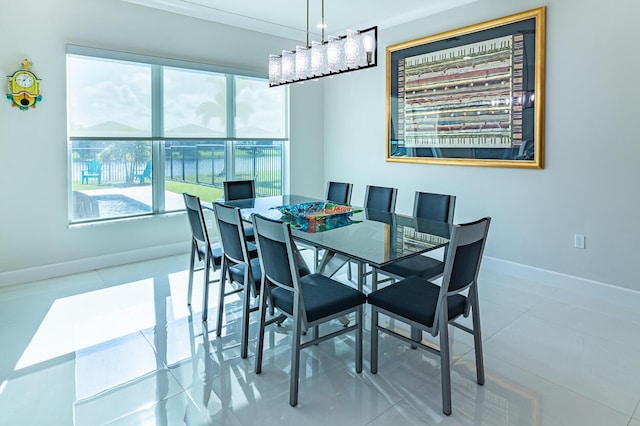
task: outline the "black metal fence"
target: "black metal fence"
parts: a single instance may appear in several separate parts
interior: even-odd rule
[[[259,195],[276,195],[281,194],[283,189],[282,172],[284,161],[282,142],[234,142],[229,146],[223,142],[216,143],[187,144],[183,142],[178,144],[168,144],[165,148],[165,177],[172,180],[220,187],[225,180],[254,179],[256,183],[256,189]]]
[[[284,166],[283,142],[279,141],[201,141],[166,141],[165,146],[165,179],[210,186],[221,187],[224,180],[255,179],[257,192],[261,195],[278,195],[283,193],[282,171]],[[144,171],[146,163],[150,158],[151,145],[150,141],[146,155],[124,155],[116,159],[103,154],[110,148],[106,142],[97,142],[90,144],[85,143],[74,147],[71,167],[72,181],[80,183],[89,161],[98,159],[101,163],[102,170],[101,185],[135,183],[134,179]],[[108,142],[113,144],[118,142]]]

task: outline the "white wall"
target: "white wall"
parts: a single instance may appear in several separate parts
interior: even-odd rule
[[[635,0],[619,0],[605,4],[591,0],[547,0],[546,169],[534,170],[385,163],[385,46],[538,7],[544,4],[534,1],[479,0],[467,6],[380,32],[380,67],[291,87],[291,191],[321,196],[326,179],[353,181],[355,203],[363,199],[365,184],[393,185],[399,188],[398,212],[410,212],[414,190],[450,193],[458,196],[456,221],[460,222],[486,215],[494,217],[487,252],[488,256],[639,290],[635,264],[639,255],[640,227],[638,220],[640,168],[635,164],[640,155],[635,126],[640,90],[636,80],[640,73],[635,22],[640,14],[640,3]],[[266,55],[296,44],[286,40],[149,9],[115,0],[37,0],[33,14],[23,19],[4,19],[0,29],[0,72],[10,76],[25,56],[33,61],[33,70],[42,80],[43,99],[36,110],[24,112],[11,108],[8,99],[0,108],[0,284],[142,258],[167,252],[186,250],[188,230],[183,214],[68,229],[67,218],[68,189],[67,183],[65,47],[68,43],[266,71]],[[0,17],[13,16],[15,2],[0,0]],[[573,233],[586,234],[587,250],[573,249]]]
[[[637,290],[640,286],[636,263],[640,257],[640,223],[637,219],[640,208],[640,179],[638,131],[640,57],[637,53],[637,22],[640,15],[640,2],[633,0],[606,2],[591,0],[548,0],[544,3],[533,1],[479,0],[472,4],[408,24],[380,31],[379,55],[380,67],[325,81],[325,123],[324,178],[354,182],[354,204],[362,200],[367,183],[399,187],[398,212],[410,213],[415,190],[456,194],[456,222],[468,221],[487,215],[493,217],[486,254],[492,257]],[[545,170],[535,170],[390,163],[386,163],[385,114],[385,50],[386,46],[535,8],[547,4],[547,21]],[[586,235],[586,250],[575,250],[573,238],[576,233]]]
[[[324,157],[323,139],[324,129],[323,103],[324,98],[322,81],[313,82],[297,83],[290,86],[291,99],[291,110],[290,114],[291,128],[290,136],[291,144],[291,156],[296,161],[291,161],[290,168],[291,177],[290,182],[290,193],[310,195],[321,198],[324,194],[325,184],[323,179]]]
[[[42,81],[43,100],[35,110],[23,111],[11,107],[8,100],[0,101],[0,285],[164,254],[188,250],[188,226],[184,214],[69,228],[67,218],[68,193],[67,178],[66,91],[65,49],[67,43],[263,71],[266,75],[268,54],[296,44],[292,41],[145,8],[116,0],[36,0],[29,16],[16,16],[15,2],[0,0],[0,15],[4,18],[0,30],[0,74],[11,76],[25,56],[33,62],[33,70]],[[292,190],[302,191],[308,186],[317,195],[322,194],[322,83],[308,90],[296,87],[291,90],[292,123],[291,138]],[[314,159],[307,168],[299,166],[307,157],[306,146]],[[296,126],[298,122],[305,124],[303,130]]]

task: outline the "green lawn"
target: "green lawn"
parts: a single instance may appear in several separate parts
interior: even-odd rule
[[[223,196],[223,192],[222,188],[218,188],[182,182],[166,180],[165,183],[165,189],[168,191],[180,194],[186,192],[192,195],[198,196],[203,202],[212,202]]]
[[[186,192],[190,194],[198,196],[202,201],[211,202],[223,197],[223,192],[222,188],[169,180],[165,180],[165,190],[179,194]],[[132,186],[143,186],[138,184],[127,184],[120,182],[104,182],[99,185],[96,183],[82,184],[74,182],[71,188],[75,191],[80,190],[88,190],[112,188],[124,188]],[[278,180],[268,181],[259,181],[256,190],[259,194],[279,192],[279,187],[280,183]],[[144,186],[151,185],[150,183],[145,183]]]

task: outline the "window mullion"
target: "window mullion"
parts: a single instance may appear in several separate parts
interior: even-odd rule
[[[225,165],[226,175],[225,180],[228,180],[235,176],[235,159],[234,140],[236,135],[235,122],[236,109],[235,100],[235,76],[228,74],[226,76],[226,131],[228,139],[225,144],[226,153],[225,158]]]
[[[288,97],[288,87],[266,91],[266,80],[259,81],[250,73],[234,73],[229,69],[212,69],[208,66],[116,52],[70,46],[67,58],[69,137],[69,224],[161,214],[183,208],[182,191],[202,191],[216,198],[224,180],[254,177],[259,182],[262,196],[284,191],[286,178],[288,135],[288,99],[277,93],[282,89]],[[115,85],[133,96],[114,100],[107,94],[93,98],[86,109],[81,94],[91,90],[98,93],[101,86],[110,87]],[[193,78],[201,83],[200,94],[193,90]],[[279,192],[276,185],[279,178],[281,188]],[[188,185],[205,185],[206,189]],[[280,109],[285,117],[277,115]],[[182,164],[172,164],[176,160]]]
[[[163,75],[163,67],[159,65],[152,65],[151,81],[152,97],[151,101],[152,115],[152,171],[152,187],[153,209],[154,213],[165,212],[164,157],[164,142],[160,139],[155,138],[163,138],[164,134]]]

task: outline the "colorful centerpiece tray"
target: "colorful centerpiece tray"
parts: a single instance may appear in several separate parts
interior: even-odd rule
[[[329,202],[318,201],[275,207],[283,215],[281,219],[291,224],[293,228],[312,233],[315,232],[320,232],[349,225],[353,223],[351,217],[356,210],[349,206],[336,204]]]

